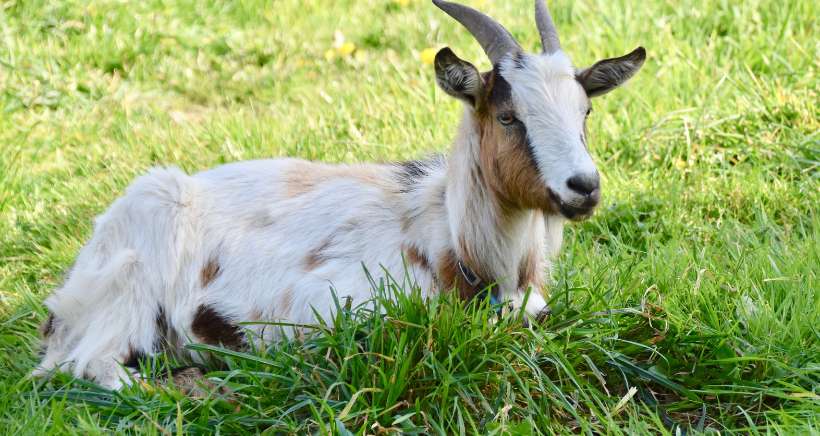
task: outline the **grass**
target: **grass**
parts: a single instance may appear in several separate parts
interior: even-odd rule
[[[9,434],[312,432],[355,433],[630,433],[720,432],[804,434],[820,433],[820,403],[819,192],[817,3],[808,0],[550,1],[566,49],[580,66],[645,45],[650,56],[643,70],[623,89],[596,100],[590,123],[591,148],[604,178],[605,202],[592,220],[569,227],[550,290],[554,314],[544,327],[523,330],[510,318],[491,324],[489,308],[464,306],[447,297],[429,303],[383,282],[376,301],[360,307],[344,307],[306,338],[240,354],[214,348],[210,376],[234,389],[233,397],[187,398],[155,385],[113,393],[64,376],[44,383],[27,378],[38,351],[36,327],[46,316],[40,301],[55,288],[91,229],[91,223],[134,177],[154,165],[175,164],[190,172],[241,159],[292,156],[335,162],[399,160],[446,149],[460,114],[459,104],[435,89],[432,67],[421,61],[423,49],[450,45],[458,54],[487,68],[487,61],[465,31],[426,1],[213,1],[13,0],[0,3],[0,422]],[[526,48],[537,48],[530,1],[472,2],[505,23]]]

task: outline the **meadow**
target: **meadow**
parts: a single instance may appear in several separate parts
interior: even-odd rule
[[[820,268],[818,60],[817,2],[809,0],[644,0],[550,0],[564,48],[579,67],[646,46],[648,62],[628,86],[595,100],[589,122],[590,148],[603,177],[603,203],[591,220],[569,226],[548,290],[554,313],[544,325],[526,329],[512,317],[493,323],[487,305],[466,306],[448,296],[428,302],[388,281],[380,285],[375,302],[351,308],[340,301],[338,316],[318,325],[304,338],[244,352],[199,346],[214,356],[207,376],[232,391],[193,398],[153,381],[116,393],[64,376],[45,381],[28,378],[39,351],[37,327],[47,316],[41,301],[58,285],[92,228],[92,221],[136,176],[155,165],[176,165],[190,173],[237,160],[289,156],[333,162],[396,161],[447,151],[461,112],[460,104],[436,89],[431,57],[443,45],[487,70],[487,58],[465,30],[425,0],[378,1],[8,0],[0,2],[0,428],[7,434],[333,433],[337,434],[434,433],[522,434],[539,433],[631,434],[730,433],[820,434]],[[539,48],[530,0],[467,2],[503,22],[527,50]],[[145,365],[148,374],[175,363],[162,356]]]

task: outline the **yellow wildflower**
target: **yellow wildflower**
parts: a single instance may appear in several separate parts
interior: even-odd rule
[[[343,57],[346,57],[350,55],[355,51],[356,47],[354,43],[350,42],[345,42],[339,46],[337,50],[339,54]]]
[[[342,32],[338,30],[334,32],[334,41],[332,46],[335,51],[334,56],[337,55],[341,57],[346,57],[351,55],[355,50],[356,52],[356,47],[354,43],[345,41],[345,37]],[[329,56],[326,52],[325,58],[329,60],[328,57]]]
[[[395,3],[399,5],[400,6],[404,7],[408,6],[411,2],[411,0],[395,0]]]
[[[332,61],[335,57],[336,52],[332,49],[329,49],[325,51],[324,56],[325,60],[330,61]]]
[[[427,65],[433,65],[437,51],[437,50],[433,48],[426,48],[420,52],[420,58],[423,63]]]

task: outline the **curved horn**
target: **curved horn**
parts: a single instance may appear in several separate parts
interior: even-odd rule
[[[512,52],[521,51],[520,46],[506,29],[491,18],[476,10],[466,6],[441,0],[433,0],[434,4],[463,25],[474,37],[477,40],[492,63],[496,64],[503,56]]]
[[[535,0],[535,15],[537,27],[539,31],[540,36],[544,53],[550,54],[560,49],[560,43],[557,31],[545,2],[545,0]]]

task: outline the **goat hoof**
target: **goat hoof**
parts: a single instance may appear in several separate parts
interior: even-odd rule
[[[536,322],[541,323],[545,322],[547,319],[551,314],[551,309],[548,307],[550,306],[546,306],[540,310],[537,314],[535,318]]]

